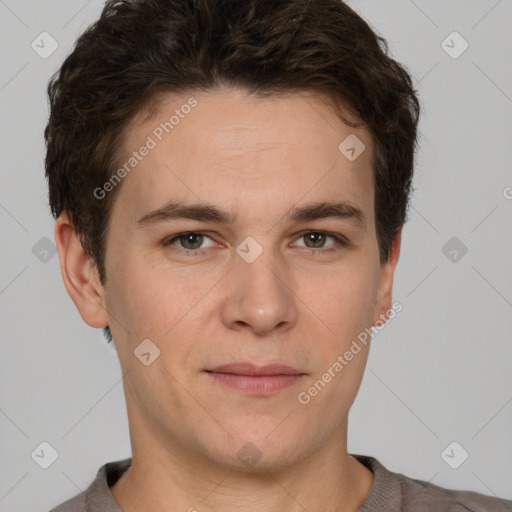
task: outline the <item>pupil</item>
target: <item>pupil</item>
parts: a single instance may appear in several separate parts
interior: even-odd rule
[[[322,246],[323,242],[324,242],[325,234],[321,233],[310,233],[308,236],[307,240],[312,242],[314,247]],[[307,242],[306,245],[308,245]]]
[[[202,235],[198,234],[190,233],[192,234],[183,235],[183,237],[184,245],[190,248],[197,248],[201,245],[202,241]],[[306,245],[313,247],[317,247],[322,246],[325,240],[325,234],[316,232],[308,235],[306,239]],[[312,245],[309,245],[310,241]]]
[[[184,246],[190,248],[197,248],[201,245],[202,239],[202,235],[198,234],[191,233],[183,236],[184,240]],[[194,247],[189,247],[192,246]]]

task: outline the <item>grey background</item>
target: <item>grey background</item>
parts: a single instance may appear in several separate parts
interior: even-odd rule
[[[373,340],[367,371],[349,419],[349,452],[373,455],[392,470],[446,487],[461,488],[512,499],[512,272],[510,268],[512,243],[512,188],[512,92],[512,0],[373,0],[349,2],[388,40],[393,56],[408,66],[416,81],[424,110],[420,128],[422,136],[410,219],[404,230],[402,252],[395,280],[394,297],[404,308]],[[0,181],[1,268],[0,273],[1,342],[0,373],[0,511],[46,511],[89,485],[102,463],[131,456],[120,369],[115,352],[103,340],[102,332],[85,326],[62,285],[57,255],[43,252],[54,238],[43,167],[44,152],[43,131],[47,120],[46,83],[71,48],[78,34],[99,15],[103,2],[76,0],[0,0],[1,42],[0,90],[2,151]],[[58,452],[58,459],[45,471],[35,463],[30,454],[45,440]],[[455,440],[470,454],[467,461],[453,470],[440,455]],[[42,31],[48,31],[60,46],[44,60],[30,46]],[[455,30],[469,43],[469,48],[455,60],[440,45]],[[469,249],[453,263],[441,249],[454,236]],[[448,453],[457,461],[460,449]],[[447,42],[460,50],[460,41]]]

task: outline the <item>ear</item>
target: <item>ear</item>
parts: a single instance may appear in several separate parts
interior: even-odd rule
[[[381,269],[378,288],[375,311],[374,310],[373,324],[381,325],[387,321],[391,309],[392,289],[395,269],[398,262],[400,251],[402,229],[400,229],[393,240],[389,257],[387,261],[381,265]]]
[[[97,268],[92,259],[83,248],[78,235],[67,215],[64,211],[55,222],[55,236],[59,257],[61,273],[65,287],[84,321],[89,325],[97,328],[106,327],[109,323],[105,307],[104,290],[100,282]]]

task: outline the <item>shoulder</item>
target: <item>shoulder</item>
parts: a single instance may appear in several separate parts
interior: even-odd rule
[[[411,478],[403,474],[390,471],[383,466],[377,459],[368,456],[354,455],[356,459],[370,469],[374,474],[375,480],[372,488],[359,512],[372,512],[382,506],[387,509],[403,512],[512,512],[512,501],[486,495],[470,491],[457,490],[444,488],[423,480]]]
[[[445,510],[448,512],[512,512],[512,501],[478,493],[472,491],[448,489],[438,486],[426,481],[414,479],[408,477],[400,474],[400,479],[403,492],[403,510],[409,512],[425,512]]]
[[[86,491],[84,491],[72,498],[62,503],[56,507],[50,510],[50,512],[82,512],[87,510],[86,505],[86,497],[85,495]]]
[[[108,488],[114,484],[131,464],[131,458],[107,463],[99,469],[94,479],[87,489],[83,491],[79,494],[55,507],[49,512],[121,512],[114,500]]]

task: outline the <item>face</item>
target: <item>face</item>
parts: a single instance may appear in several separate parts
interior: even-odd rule
[[[122,180],[110,219],[105,260],[106,282],[102,297],[123,370],[131,433],[141,443],[185,456],[238,467],[276,467],[294,463],[317,451],[346,427],[347,414],[361,382],[369,345],[359,344],[360,350],[339,369],[340,360],[360,334],[389,309],[394,261],[380,266],[374,215],[374,183],[372,175],[372,144],[367,130],[348,128],[320,96],[300,94],[260,99],[233,88],[187,95],[166,95],[152,119],[135,118],[125,135],[121,165],[138,151],[138,162]],[[356,136],[367,148],[354,160],[338,148],[348,135]],[[172,128],[162,129],[173,114]]]

